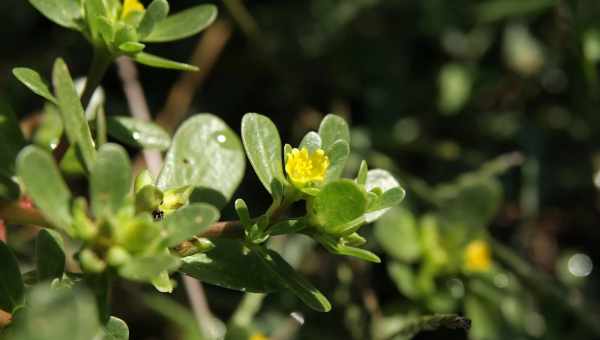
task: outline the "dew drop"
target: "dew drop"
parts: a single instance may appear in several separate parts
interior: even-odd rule
[[[221,134],[220,134],[216,136],[216,138],[219,143],[223,143],[227,141],[227,139],[225,135]]]

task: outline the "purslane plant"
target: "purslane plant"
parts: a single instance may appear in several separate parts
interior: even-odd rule
[[[355,179],[341,178],[350,152],[350,133],[347,123],[339,116],[327,114],[316,131],[308,132],[297,147],[282,143],[277,128],[268,117],[254,113],[245,114],[241,126],[241,138],[220,119],[212,114],[196,114],[183,123],[172,138],[157,125],[124,117],[109,117],[106,127],[88,120],[85,113],[91,92],[99,82],[107,63],[119,55],[128,55],[139,62],[157,66],[192,69],[144,54],[142,42],[174,40],[198,32],[214,19],[215,7],[202,5],[167,18],[168,4],[163,0],[155,0],[145,9],[137,0],[30,0],[33,5],[54,22],[82,33],[94,46],[95,58],[81,99],[64,60],[56,59],[52,75],[52,90],[37,72],[20,67],[13,71],[16,77],[35,93],[46,99],[47,112],[56,112],[71,150],[88,181],[88,198],[71,192],[49,147],[36,141],[27,141],[19,132],[15,116],[5,104],[0,107],[2,119],[0,143],[4,148],[0,176],[0,218],[9,223],[45,226],[37,237],[38,259],[35,271],[22,275],[8,247],[0,241],[0,256],[3,281],[0,309],[12,315],[23,311],[24,317],[13,328],[13,339],[24,339],[31,335],[33,318],[40,311],[33,306],[85,287],[94,292],[100,324],[89,319],[90,327],[127,329],[122,321],[110,316],[108,298],[112,282],[116,277],[151,283],[161,292],[171,292],[175,286],[168,274],[178,271],[205,282],[237,290],[256,292],[290,291],[307,305],[318,311],[330,311],[329,300],[268,245],[270,237],[298,233],[313,238],[331,253],[380,263],[378,256],[361,247],[366,241],[358,232],[361,227],[376,220],[404,199],[404,190],[386,170],[369,170],[364,160]],[[240,220],[218,222],[220,211],[231,199],[244,174],[246,156],[272,200],[270,207],[262,214],[252,214],[242,198],[237,199],[234,205]],[[106,142],[106,134],[133,147],[167,149],[164,164],[156,179],[145,170],[134,179],[128,153],[118,144]],[[77,243],[76,259],[82,271],[67,269],[62,234]],[[33,289],[28,299],[24,298],[24,281],[35,283],[51,282],[56,295],[50,298],[42,288]],[[304,202],[304,214],[289,218],[290,206],[298,202]],[[18,203],[24,196],[32,200],[32,208]],[[104,112],[100,103],[96,110]]]

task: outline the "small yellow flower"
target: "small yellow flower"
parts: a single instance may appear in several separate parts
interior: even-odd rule
[[[144,7],[142,3],[138,0],[124,0],[123,8],[122,9],[121,18],[125,18],[126,16],[132,12],[137,11],[144,11]]]
[[[268,340],[268,337],[267,337],[263,334],[259,332],[258,332],[254,334],[248,339],[251,340]]]
[[[301,149],[294,148],[289,155],[285,167],[285,169],[290,179],[295,186],[302,187],[311,182],[316,182],[323,181],[327,170],[329,166],[329,160],[322,149],[318,149],[310,154],[306,147]]]
[[[473,272],[479,272],[486,271],[490,268],[491,264],[491,251],[490,247],[488,243],[482,240],[477,240],[469,243],[466,248],[465,253],[465,261],[466,269]]]

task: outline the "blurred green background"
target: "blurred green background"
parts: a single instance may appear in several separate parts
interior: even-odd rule
[[[407,201],[373,228],[364,228],[372,250],[383,256],[383,264],[372,265],[332,256],[303,238],[276,241],[312,281],[331,298],[335,309],[326,315],[309,311],[290,294],[269,295],[247,326],[258,340],[261,333],[274,339],[402,339],[409,334],[397,331],[416,315],[456,312],[474,320],[471,332],[444,329],[420,334],[418,339],[598,339],[599,279],[593,267],[600,259],[598,222],[600,215],[600,81],[597,74],[600,55],[600,2],[593,0],[452,0],[372,0],[238,1],[219,1],[219,21],[199,36],[181,42],[149,46],[150,52],[183,61],[191,60],[203,67],[197,79],[170,71],[139,67],[139,75],[152,115],[209,112],[221,117],[238,132],[242,114],[255,111],[271,117],[281,130],[283,141],[294,145],[329,112],[340,114],[352,122],[353,161],[346,171],[354,176],[362,156],[370,165],[394,171],[407,191]],[[55,57],[64,57],[74,75],[85,75],[92,53],[82,36],[54,25],[21,0],[0,1],[0,93],[8,98],[22,120],[25,131],[36,129],[36,115],[44,104],[10,75],[11,67],[28,66],[48,77]],[[128,322],[133,339],[182,339],[184,332],[138,299],[145,287],[121,283],[114,296],[115,314]],[[489,240],[493,264],[490,270],[479,273],[465,271],[462,264],[464,247],[476,238]],[[244,294],[205,285],[210,308],[218,319],[228,321]],[[115,66],[102,84],[107,94],[107,114],[128,114],[127,104]],[[236,196],[245,198],[252,211],[262,211],[271,203],[250,168]],[[9,229],[13,243],[20,244],[24,261],[31,241],[26,233]],[[172,13],[204,1],[171,0]],[[182,285],[173,296],[184,306],[188,306]],[[305,323],[299,328],[289,315],[293,312],[302,313]],[[224,217],[234,217],[229,206]]]

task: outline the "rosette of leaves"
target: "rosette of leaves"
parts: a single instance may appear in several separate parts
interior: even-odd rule
[[[276,127],[267,117],[250,112],[242,119],[242,136],[248,157],[256,173],[264,186],[273,197],[273,202],[269,210],[258,218],[251,219],[242,200],[236,201],[236,207],[246,230],[247,239],[253,243],[261,243],[271,235],[294,233],[303,233],[315,239],[331,252],[335,254],[357,257],[372,262],[381,262],[376,255],[359,247],[367,241],[357,233],[361,226],[376,220],[390,208],[398,204],[403,200],[405,193],[396,180],[387,171],[380,169],[369,170],[364,160],[355,179],[341,179],[345,164],[350,153],[350,136],[348,124],[341,117],[331,114],[326,116],[321,123],[318,132],[308,132],[302,140],[297,150],[287,144],[283,147]],[[283,210],[296,201],[306,201],[306,215],[297,218],[281,220],[279,214]],[[307,179],[296,178],[294,167],[317,169],[323,174],[309,173]]]
[[[182,39],[200,32],[213,22],[217,14],[217,8],[213,5],[199,5],[169,16],[169,3],[165,0],[153,0],[146,9],[138,0],[125,0],[122,4],[121,0],[30,0],[29,2],[41,13],[55,23],[66,28],[80,32],[94,47],[96,61],[100,60],[104,63],[108,63],[117,56],[128,55],[138,62],[149,66],[190,71],[197,68],[193,66],[173,61],[144,52],[146,43],[167,42]]]

